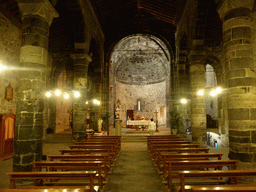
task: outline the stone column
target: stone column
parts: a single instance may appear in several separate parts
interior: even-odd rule
[[[203,41],[201,40],[193,40],[193,42],[194,50],[191,51],[189,57],[190,72],[191,106],[191,122],[192,136],[192,140],[202,146],[206,146],[207,144],[206,122],[206,112],[205,95],[200,95],[202,96],[197,95],[198,90],[204,90],[205,88],[205,73],[204,52],[197,48],[203,45]]]
[[[178,101],[177,101],[179,108],[180,117],[182,117],[182,127],[183,127],[180,134],[185,134],[188,127],[188,107],[189,103],[183,104],[181,104],[180,100],[183,98],[187,99],[188,102],[190,98],[189,97],[189,79],[188,70],[186,69],[187,65],[187,58],[186,51],[182,50],[180,50],[179,60],[178,67],[179,81],[178,90],[179,88],[178,95]]]
[[[95,130],[96,133],[98,130],[98,121],[100,117],[101,113],[101,109],[102,103],[100,105],[96,104],[93,103],[91,106],[91,113],[92,111],[90,118],[91,116],[90,121],[91,123],[90,128]],[[101,101],[101,78],[100,73],[93,73],[94,77],[92,79],[93,84],[92,89],[91,99],[96,99],[100,101]]]
[[[16,124],[15,122],[15,137],[13,163],[13,171],[32,171],[33,167],[32,162],[41,160],[42,154],[43,121],[44,101],[43,91],[45,90],[46,82],[45,75],[47,66],[48,52],[48,43],[49,27],[53,18],[59,16],[48,0],[36,1],[24,1],[20,0],[18,3],[22,16],[22,45],[20,55],[20,69],[18,82],[19,82],[17,93]]]
[[[90,62],[92,61],[90,56],[87,54],[73,54],[72,57],[74,60],[74,80],[73,89],[80,92],[80,97],[78,98],[73,98],[73,135],[76,135],[81,136],[86,134],[86,113],[87,107],[86,103],[87,97],[87,83],[88,67]]]
[[[223,23],[223,43],[225,54],[225,69],[227,92],[227,105],[229,129],[229,134],[230,150],[229,157],[232,159],[237,159],[241,160],[240,166],[246,168],[255,167],[256,157],[256,119],[255,72],[255,66],[253,54],[253,42],[252,35],[253,31],[252,26],[251,11],[254,6],[254,0],[224,0],[218,11]]]
[[[107,63],[105,63],[104,72],[103,85],[102,102],[103,111],[102,111],[104,116],[107,117],[109,117],[110,113],[109,102],[110,87],[109,78],[109,64]],[[103,123],[105,131],[109,134],[109,118],[105,118]]]

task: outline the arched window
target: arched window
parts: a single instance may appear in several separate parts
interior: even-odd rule
[[[138,112],[139,111],[141,110],[141,101],[139,99],[137,102],[138,109],[137,107]]]
[[[142,111],[143,109],[143,100],[142,99],[138,99],[137,102],[137,109],[138,111]]]

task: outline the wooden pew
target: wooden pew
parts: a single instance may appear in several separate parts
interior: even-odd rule
[[[158,140],[163,139],[178,138],[182,138],[176,135],[156,135],[152,136],[150,135],[148,136],[147,137],[147,143],[149,143],[149,141],[155,139],[160,139]]]
[[[68,147],[71,149],[86,149],[90,150],[95,149],[102,149],[109,150],[110,157],[111,163],[116,159],[117,154],[115,150],[115,147],[114,146],[98,145],[72,145]]]
[[[159,162],[162,156],[161,157],[161,152],[170,152],[174,153],[172,152],[181,153],[208,153],[209,149],[210,148],[157,148],[153,158],[154,158],[156,165]]]
[[[65,161],[104,161],[105,163],[104,167],[105,166],[109,171],[111,167],[111,163],[109,154],[102,153],[100,154],[94,154],[76,155],[50,155],[48,156],[50,161],[58,160]]]
[[[121,140],[122,136],[106,136],[102,135],[104,136],[98,136],[93,135],[89,136],[86,140],[91,139],[104,139],[102,138],[107,139],[118,139],[120,142],[121,144]]]
[[[117,140],[119,144],[119,145],[121,149],[121,140],[122,136],[103,136],[105,135],[101,136],[97,136],[94,135],[90,136],[86,139],[83,141],[92,140],[98,140],[96,139],[105,140]]]
[[[117,153],[116,152],[115,146],[111,145],[112,146],[100,145],[70,145],[69,148],[72,149],[106,149],[110,150],[110,153],[111,157],[114,157],[110,159],[112,159],[112,160],[116,158]]]
[[[204,191],[211,192],[255,192],[256,190],[256,184],[240,184],[236,185],[216,185],[198,186],[190,186],[190,188],[185,190],[190,190],[192,192],[206,192]]]
[[[89,180],[90,182],[90,186],[89,191],[92,192],[94,191],[94,181],[96,173],[96,171],[83,171],[75,172],[71,171],[73,172],[9,172],[5,174],[9,175],[10,183],[10,189],[14,189],[16,188],[15,181],[18,179],[34,179],[39,180],[54,179],[58,179],[81,180]]]
[[[173,137],[175,138],[153,138],[148,140],[148,143],[159,141],[186,141],[186,139],[177,137]]]
[[[229,180],[233,178],[236,185],[237,183],[238,185],[238,177],[255,177],[256,175],[256,170],[218,170],[216,171],[178,171],[178,173],[180,180],[180,190],[178,189],[180,192],[184,192],[185,190],[185,180],[188,179],[192,179],[209,178],[228,178]]]
[[[111,135],[92,135],[88,138],[120,138],[123,136]]]
[[[88,138],[84,140],[81,142],[77,142],[79,145],[79,143],[88,142],[115,142],[117,146],[119,146],[121,149],[121,139],[119,138],[108,138],[102,137],[104,138]]]
[[[173,138],[157,138],[159,139],[155,138],[148,139],[147,144],[148,148],[151,144],[152,146],[152,143],[159,142],[159,143],[163,142],[167,142],[170,141],[168,142],[173,141],[187,141],[185,139],[177,137]],[[192,141],[189,142],[192,143]]]
[[[24,188],[8,189],[0,189],[0,192],[65,192],[90,192],[90,187],[88,186],[47,186],[29,186],[25,187],[24,185]],[[97,192],[98,190],[98,186],[94,187],[93,192]]]
[[[104,169],[104,174],[102,174],[101,169],[102,169],[101,166],[105,164],[104,163],[103,161],[88,161],[80,162],[76,161],[72,162],[71,161],[67,162],[62,162],[45,161],[41,162],[33,162],[33,167],[35,172],[37,172],[41,170],[43,168],[45,168],[45,170],[53,171],[57,171],[59,170],[63,171],[72,170],[83,170],[88,171],[90,170],[97,171],[97,173],[94,177],[98,180],[98,184],[101,189],[103,188],[103,179],[106,180],[107,176],[107,169]]]
[[[159,148],[198,148],[201,146],[198,144],[154,144],[156,145],[152,145],[150,152],[150,153],[152,156],[156,155],[156,149]]]
[[[155,140],[170,139],[184,139],[182,137],[175,135],[156,135],[152,136],[151,135],[147,136],[147,142],[150,142],[151,140]]]
[[[63,150],[59,150],[62,156],[63,155],[64,155],[68,153],[68,154],[73,155],[86,154],[90,154],[97,153],[95,154],[105,153],[109,154],[110,157],[113,158],[115,157],[112,157],[109,149],[61,149]]]
[[[175,140],[170,140],[162,141],[156,140],[158,141],[151,141],[148,145],[148,149],[149,151],[152,147],[153,146],[157,144],[193,144],[193,142],[191,141]]]
[[[160,152],[160,157],[158,159],[157,166],[158,164],[158,168],[160,171],[163,167],[167,167],[167,161],[190,160],[194,160],[192,159],[199,160],[203,160],[214,159],[221,160],[223,155],[222,153],[176,153],[164,152]],[[163,160],[163,166],[162,168],[161,163]]]
[[[167,180],[168,188],[171,189],[172,189],[172,179],[177,178],[179,178],[179,175],[177,173],[173,173],[173,170],[177,170],[184,169],[182,170],[201,169],[207,169],[212,168],[222,170],[223,167],[225,166],[231,169],[236,170],[237,170],[237,168],[239,160],[203,160],[191,161],[187,160],[189,161],[168,161],[166,162],[168,169],[168,173],[167,175],[166,167],[164,167],[163,172],[163,179],[166,180]]]
[[[96,145],[103,146],[101,145],[110,146],[114,146],[115,153],[118,154],[121,148],[120,147],[117,143],[116,141],[110,141],[112,142],[106,141],[92,141],[88,140],[88,141],[81,142],[77,142],[76,145]]]

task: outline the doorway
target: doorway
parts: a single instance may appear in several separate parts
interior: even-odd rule
[[[127,118],[126,116],[127,120],[134,120],[134,115],[133,117],[134,111],[132,110],[127,110]],[[128,128],[132,128],[132,125],[127,125]]]

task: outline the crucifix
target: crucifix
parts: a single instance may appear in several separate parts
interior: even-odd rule
[[[154,112],[156,116],[155,120],[156,122],[156,131],[154,132],[159,132],[158,127],[158,116],[157,118],[158,114],[157,116],[158,112],[156,111]]]

